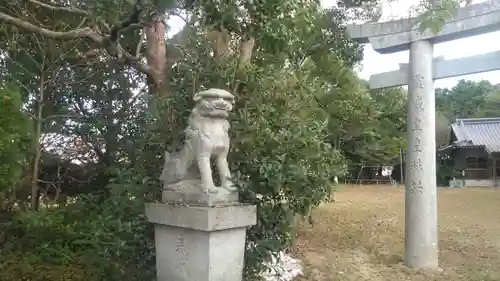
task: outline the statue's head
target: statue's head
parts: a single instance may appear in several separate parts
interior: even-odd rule
[[[234,96],[226,90],[220,89],[213,88],[197,93],[193,98],[196,103],[195,107],[200,113],[203,116],[215,118],[229,118],[229,112],[232,111],[234,103]]]

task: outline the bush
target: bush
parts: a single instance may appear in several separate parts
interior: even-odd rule
[[[244,274],[248,280],[255,279],[263,268],[263,261],[268,260],[271,255],[289,247],[292,241],[291,230],[295,215],[309,216],[312,208],[329,199],[332,188],[332,181],[335,176],[339,176],[345,171],[344,158],[340,151],[334,149],[327,141],[329,134],[328,121],[323,110],[319,108],[313,94],[315,90],[307,78],[307,70],[299,69],[282,70],[271,64],[266,67],[247,68],[244,72],[234,74],[237,62],[229,60],[224,64],[219,64],[208,58],[193,63],[193,68],[188,67],[176,69],[177,88],[169,103],[177,114],[186,118],[192,105],[190,101],[194,92],[213,87],[228,89],[236,95],[236,105],[231,120],[232,145],[229,157],[235,181],[239,186],[242,201],[258,205],[258,223],[248,231],[247,240],[246,265]],[[196,65],[204,65],[199,76],[183,72],[184,70],[192,72]]]
[[[2,259],[0,262],[0,281],[7,281],[17,280],[44,281],[101,281],[101,279],[91,278],[86,274],[86,267],[75,257],[71,264],[55,264],[57,265],[40,263],[40,261],[32,257],[26,257],[24,252],[17,252],[3,253],[2,251]]]
[[[306,72],[300,69],[285,71],[276,69],[273,65],[247,70],[236,77],[227,69],[235,69],[230,60],[224,65],[217,64],[208,57],[202,61],[193,61],[195,65],[204,64],[206,69],[198,69],[203,75],[189,75],[185,72],[196,68],[179,68],[171,79],[178,79],[176,94],[165,101],[157,101],[158,106],[165,103],[168,107],[168,114],[178,118],[167,127],[161,120],[166,111],[160,106],[155,115],[136,121],[145,123],[144,132],[136,132],[133,147],[128,156],[137,155],[129,166],[120,165],[113,183],[106,187],[108,197],[79,196],[75,201],[64,206],[19,214],[8,226],[9,241],[4,249],[5,255],[13,258],[1,262],[2,269],[15,275],[10,278],[37,280],[65,280],[65,274],[75,274],[74,280],[114,280],[129,281],[154,279],[154,254],[152,225],[146,222],[144,215],[144,203],[155,199],[162,184],[158,181],[164,148],[176,149],[181,142],[186,119],[192,107],[193,92],[212,87],[233,89],[237,102],[232,118],[232,143],[230,161],[236,182],[240,187],[242,201],[258,205],[258,223],[248,231],[245,273],[247,280],[255,279],[263,268],[263,262],[273,254],[289,247],[292,241],[291,230],[296,215],[309,216],[311,209],[330,197],[332,179],[344,171],[345,158],[326,141],[329,134],[328,121],[314,99],[312,85],[305,82]],[[156,119],[160,125],[155,127],[152,122]]]
[[[0,275],[0,280],[133,280],[153,280],[155,275],[154,266],[154,251],[152,226],[145,220],[143,191],[139,190],[148,184],[146,179],[137,180],[133,173],[121,173],[116,183],[109,185],[110,197],[103,201],[91,196],[82,196],[72,203],[56,208],[45,208],[38,211],[31,211],[20,213],[6,226],[8,239],[1,253],[9,258],[0,260],[0,267],[5,276]]]
[[[159,177],[164,149],[179,149],[188,116],[192,107],[192,96],[198,91],[213,87],[228,89],[236,96],[236,105],[232,117],[232,144],[229,156],[232,170],[243,201],[258,205],[258,222],[248,232],[245,274],[246,281],[256,279],[263,268],[263,264],[271,255],[289,247],[292,241],[291,230],[296,215],[309,216],[312,209],[330,197],[332,179],[345,171],[345,160],[340,151],[334,149],[327,141],[329,134],[327,115],[318,105],[314,95],[321,88],[310,76],[310,69],[297,64],[284,69],[282,64],[273,64],[271,59],[264,64],[238,71],[238,61],[229,59],[222,63],[213,61],[206,51],[190,50],[197,54],[186,54],[186,59],[170,72],[171,98],[150,102],[158,107],[152,114],[134,122],[138,129],[127,136],[127,141],[132,144],[124,154],[130,164],[121,163],[107,168],[118,175],[112,184],[106,187],[105,197],[81,196],[68,205],[19,214],[8,228],[10,240],[4,250],[7,256],[24,256],[15,262],[2,262],[2,269],[16,273],[15,278],[41,278],[48,275],[47,280],[62,280],[66,271],[81,275],[74,279],[121,281],[153,280],[155,272],[152,226],[146,222],[144,215],[144,203],[155,199],[161,188]],[[50,276],[52,269],[62,277]],[[39,272],[26,270],[36,267]]]
[[[22,106],[22,102],[20,94],[15,88],[6,86],[2,87],[0,84],[0,176],[0,192],[12,191],[14,187],[20,180],[23,172],[27,165],[27,159],[32,139],[32,128],[30,127],[29,120],[25,113],[21,111]]]
[[[249,277],[256,276],[263,268],[262,262],[274,254],[286,249],[292,243],[291,230],[296,215],[309,216],[312,209],[330,197],[333,177],[343,170],[343,156],[327,142],[329,134],[328,121],[322,114],[309,88],[297,78],[297,73],[280,73],[271,68],[259,74],[251,73],[245,78],[259,81],[246,85],[252,85],[245,89],[245,94],[238,97],[242,101],[233,123],[234,144],[232,150],[233,171],[237,172],[237,182],[242,186],[242,201],[258,205],[258,223],[248,231],[248,249],[246,255],[246,270],[245,275]]]

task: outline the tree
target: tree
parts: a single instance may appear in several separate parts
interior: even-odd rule
[[[255,276],[262,268],[262,261],[290,245],[292,220],[298,215],[310,218],[311,210],[329,197],[333,178],[345,173],[349,160],[354,163],[392,160],[400,142],[399,135],[403,128],[405,97],[400,88],[371,93],[352,69],[362,58],[361,47],[346,37],[344,27],[347,20],[342,8],[322,11],[317,1],[303,0],[257,3],[249,1],[203,2],[163,7],[143,1],[139,21],[123,29],[118,28],[136,8],[131,3],[121,1],[62,3],[57,7],[30,0],[24,4],[14,3],[1,10],[0,19],[9,24],[5,34],[18,40],[3,40],[9,63],[20,64],[23,50],[31,56],[43,57],[43,50],[30,45],[35,34],[60,60],[50,76],[56,83],[44,92],[42,133],[56,133],[74,141],[71,155],[55,150],[41,162],[45,168],[39,178],[65,185],[61,192],[70,199],[66,203],[19,214],[10,223],[9,236],[18,239],[7,246],[16,263],[8,264],[9,272],[24,272],[23,278],[58,280],[54,268],[66,268],[75,280],[143,280],[152,273],[154,262],[152,233],[143,213],[144,202],[157,200],[161,184],[158,179],[165,150],[174,151],[180,144],[194,93],[212,86],[230,90],[237,98],[232,127],[233,143],[230,158],[243,201],[259,205],[258,224],[249,231],[245,276]],[[11,71],[13,66],[2,71],[24,84],[25,107],[33,114],[37,108],[29,99],[40,90],[37,83],[40,75],[23,75],[34,69],[34,65],[22,64],[27,70]],[[164,9],[170,15],[182,10],[188,23],[181,33],[168,41],[164,36],[163,21],[155,21]],[[78,170],[78,184],[65,178],[56,180],[60,171]],[[77,26],[84,17],[88,17],[76,33],[60,31],[71,26]],[[111,40],[115,26],[121,35],[118,40]],[[17,263],[20,255],[29,257]],[[48,268],[35,271],[29,268]]]
[[[485,103],[477,117],[500,117],[500,89],[499,85],[495,85],[493,90],[486,95]]]
[[[436,108],[440,111],[452,122],[456,118],[492,117],[497,117],[498,115],[494,107],[495,105],[495,96],[497,91],[493,85],[489,82],[484,80],[479,82],[469,81],[461,79],[452,89],[436,89]]]
[[[405,138],[406,126],[406,92],[400,88],[393,88],[381,90],[369,90],[365,88],[365,102],[355,102],[352,108],[341,105],[346,112],[340,111],[343,116],[352,116],[354,120],[344,123],[348,126],[341,127],[342,132],[340,136],[340,147],[347,157],[352,165],[388,165],[393,164],[399,160],[400,149],[406,146]]]
[[[44,168],[39,178],[60,184],[67,203],[33,212],[18,213],[15,220],[10,221],[7,236],[18,238],[9,245],[9,255],[33,257],[8,265],[12,272],[24,272],[24,277],[60,280],[52,268],[66,264],[68,259],[79,261],[67,270],[78,272],[84,280],[142,280],[152,272],[153,261],[152,234],[143,214],[143,202],[157,200],[161,184],[158,180],[165,148],[172,152],[180,144],[194,92],[211,87],[227,88],[238,97],[232,131],[234,139],[230,158],[237,181],[241,188],[241,198],[246,202],[259,204],[259,224],[249,231],[246,276],[257,275],[262,268],[262,261],[290,245],[290,228],[295,215],[310,216],[311,210],[329,197],[332,178],[345,172],[346,162],[341,150],[331,145],[329,127],[336,122],[317,102],[329,93],[335,93],[333,100],[325,100],[327,107],[341,101],[356,107],[358,89],[364,90],[350,68],[361,59],[360,47],[345,37],[343,15],[336,10],[322,12],[318,2],[291,0],[278,3],[266,2],[263,7],[246,2],[208,3],[187,7],[188,25],[181,34],[183,44],[172,46],[165,43],[167,55],[159,47],[153,52],[168,62],[130,60],[125,52],[120,59],[121,48],[130,53],[139,41],[135,27],[123,31],[115,47],[98,44],[94,33],[106,38],[106,24],[112,27],[124,17],[121,11],[113,12],[114,4],[93,9],[89,2],[78,4],[77,9],[93,13],[84,24],[85,31],[74,37],[46,38],[47,32],[9,19],[5,35],[17,35],[17,41],[5,40],[2,49],[7,51],[7,75],[24,85],[25,106],[29,112],[36,113],[38,107],[31,97],[40,91],[37,82],[42,75],[24,75],[28,71],[33,72],[37,65],[23,61],[22,53],[39,58],[44,56],[44,49],[30,45],[32,35],[40,39],[61,60],[45,78],[55,79],[50,89],[45,89],[42,111],[42,134],[55,133],[75,141],[70,154],[55,150],[41,162]],[[9,4],[6,14],[34,23],[39,22],[55,31],[70,24],[77,25],[78,18],[60,7],[75,9],[62,3],[55,9],[32,1],[27,4]],[[73,169],[78,170],[79,184],[58,177],[60,172]],[[139,66],[164,68],[165,74],[143,72]],[[27,70],[13,71],[15,65],[23,65]],[[329,65],[333,67],[327,76],[321,74]],[[50,257],[45,256],[47,246],[54,250]],[[92,60],[87,50],[97,50]],[[54,161],[57,165],[48,164],[57,157],[65,161]],[[50,270],[28,270],[38,266]],[[95,269],[81,273],[81,267]],[[334,85],[332,77],[341,78]],[[146,44],[146,50],[157,45]],[[50,8],[53,14],[42,12]]]
[[[34,33],[48,39],[63,40],[77,40],[74,51],[80,57],[87,60],[94,58],[98,60],[117,60],[132,66],[152,79],[150,86],[159,87],[164,83],[166,62],[165,51],[165,25],[162,14],[169,8],[175,9],[175,2],[167,0],[154,1],[142,0],[137,1],[117,0],[72,2],[73,3],[58,2],[49,4],[35,0],[30,0],[24,3],[17,1],[10,2],[4,6],[0,12],[0,21],[4,22],[13,26],[8,32],[16,32],[18,28],[24,33]],[[145,37],[148,43],[145,49],[142,43]],[[144,58],[148,59],[146,63],[142,62]]]
[[[22,104],[20,95],[18,90],[11,85],[3,83],[0,87],[0,157],[2,160],[0,164],[0,193],[2,198],[11,198],[16,196],[16,189],[21,181],[22,175],[28,166],[28,159],[30,155],[32,145],[33,135],[27,115],[21,110]]]
[[[438,110],[436,110],[436,146],[438,147],[449,144],[450,140],[450,126],[451,122],[449,118],[442,111]]]

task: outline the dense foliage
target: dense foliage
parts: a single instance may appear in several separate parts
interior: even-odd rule
[[[123,54],[122,61],[110,46],[98,45],[82,38],[49,38],[38,32],[26,33],[21,29],[5,30],[5,35],[16,34],[16,40],[4,43],[6,75],[21,85],[25,108],[33,117],[33,131],[40,140],[27,160],[33,163],[23,175],[15,175],[19,181],[36,174],[40,180],[25,198],[9,198],[12,202],[31,201],[32,211],[13,211],[13,219],[2,222],[5,238],[1,265],[9,275],[0,276],[1,280],[28,278],[32,280],[151,280],[155,274],[152,231],[143,214],[144,203],[156,200],[161,186],[158,180],[164,150],[179,149],[194,93],[204,88],[217,87],[228,89],[236,95],[237,102],[232,124],[233,143],[230,160],[243,200],[259,205],[258,224],[248,232],[248,249],[245,276],[255,278],[262,269],[262,262],[272,254],[290,246],[292,221],[297,215],[308,216],[313,208],[330,196],[333,178],[343,174],[348,163],[340,147],[333,141],[331,129],[337,122],[332,109],[325,108],[335,103],[336,99],[325,100],[328,95],[347,101],[363,95],[368,105],[372,102],[366,88],[353,73],[351,67],[361,59],[360,47],[345,38],[342,14],[336,11],[321,11],[319,4],[311,1],[286,1],[256,10],[250,5],[246,7],[252,19],[234,13],[239,11],[228,5],[226,11],[239,21],[225,21],[226,15],[208,5],[188,7],[192,22],[181,33],[183,37],[181,57],[174,57],[177,45],[165,45],[170,51],[164,64],[170,67],[160,75],[149,70],[166,70],[151,59],[146,64],[130,59],[128,46],[137,45],[136,33],[125,29],[117,47]],[[27,6],[7,6],[5,11],[26,21],[46,20],[56,30],[62,21],[67,26],[73,25],[74,18],[47,18],[34,2]],[[127,15],[127,9],[119,9],[115,17],[95,7],[86,9],[97,16],[83,24],[116,25]],[[153,37],[146,37],[145,58],[162,58],[161,50],[151,51]],[[342,108],[345,120],[355,120],[350,115],[363,113]],[[85,52],[89,45],[100,49],[92,58]],[[86,7],[82,5],[76,10],[63,12],[80,14]],[[210,27],[220,19],[224,29]],[[48,186],[57,191],[44,197]],[[325,75],[321,74],[327,65],[333,68]],[[34,17],[25,19],[22,9]],[[346,135],[335,131],[336,138]]]
[[[484,80],[478,82],[467,80],[460,80],[457,85],[451,88],[436,88],[436,105],[437,117],[436,124],[437,134],[436,136],[438,145],[448,144],[450,133],[449,125],[454,122],[457,118],[472,118],[495,117],[500,117],[500,89],[498,85],[493,85],[489,82]]]
[[[450,89],[436,89],[436,105],[437,109],[443,112],[450,120],[454,120],[456,118],[469,118],[492,117],[498,117],[498,103],[500,99],[500,88],[487,81],[483,81],[477,82],[465,80],[460,80],[457,85]]]
[[[4,87],[0,87],[0,160],[0,193],[9,193],[12,195],[15,186],[19,181],[22,176],[23,172],[28,166],[27,160],[32,142],[32,132],[27,114],[21,111],[22,103],[19,91],[13,87],[5,84]]]
[[[63,1],[43,2],[29,0],[24,2],[14,1],[0,5],[0,20],[7,23],[0,33],[1,81],[16,81],[18,92],[2,84],[0,97],[9,96],[7,103],[0,104],[0,189],[2,204],[0,243],[1,243],[0,280],[154,280],[155,270],[152,226],[144,218],[144,203],[158,200],[161,184],[158,180],[165,150],[176,150],[181,146],[194,92],[211,87],[225,88],[236,95],[231,132],[233,140],[230,160],[243,202],[258,204],[258,223],[248,231],[245,276],[251,281],[263,268],[263,262],[273,254],[290,246],[293,221],[296,216],[309,217],[313,208],[330,197],[333,179],[346,174],[348,165],[394,163],[404,142],[406,94],[401,88],[373,92],[352,70],[362,58],[361,47],[346,37],[343,27],[348,19],[345,4],[330,10],[321,10],[319,1],[305,0],[267,1],[259,6],[250,1],[203,2],[143,1],[135,5],[130,1],[75,1],[72,7]],[[178,34],[165,40],[163,14],[168,18],[178,14],[185,18],[186,25]]]

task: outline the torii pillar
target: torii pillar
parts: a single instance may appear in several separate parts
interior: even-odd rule
[[[419,33],[417,19],[413,18],[382,23],[375,23],[348,26],[348,31],[352,39],[362,43],[370,43],[377,52],[385,54],[409,50],[409,65],[402,65],[398,71],[375,75],[370,78],[371,89],[404,85],[408,84],[407,150],[405,190],[405,245],[404,262],[409,268],[438,269],[437,189],[436,178],[435,104],[433,79],[441,78],[493,70],[500,68],[500,62],[477,61],[482,56],[449,61],[440,60],[433,64],[433,44],[449,41],[495,31],[500,28],[500,0],[486,2],[459,9],[454,17],[446,22],[441,32],[435,35],[428,30]],[[498,57],[498,54],[488,54],[483,56]],[[472,62],[473,65],[464,65],[460,62]],[[449,68],[455,65],[455,69]]]

